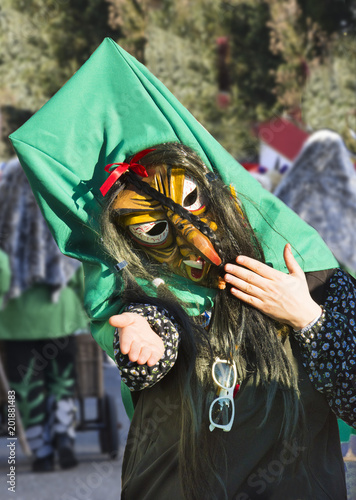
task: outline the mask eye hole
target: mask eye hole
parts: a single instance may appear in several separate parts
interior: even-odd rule
[[[192,177],[186,176],[184,180],[183,195],[183,207],[187,210],[194,212],[201,210],[205,207],[205,205],[200,195],[198,186],[196,182]]]
[[[164,220],[154,221],[140,224],[136,224],[128,226],[128,228],[134,240],[138,241],[141,245],[150,246],[160,245],[166,241],[168,237],[169,233],[169,228],[168,221]]]
[[[195,204],[193,203],[196,203],[198,195],[198,191],[196,187],[190,194],[186,196],[183,202],[184,209]]]
[[[148,230],[146,234],[152,236],[158,236],[164,233],[166,229],[167,225],[167,221],[160,221],[156,223],[155,224],[152,229]]]

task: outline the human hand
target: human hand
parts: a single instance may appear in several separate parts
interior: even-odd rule
[[[293,256],[290,245],[288,243],[284,249],[284,258],[289,274],[276,270],[254,259],[244,256],[237,256],[236,261],[239,266],[232,264],[226,264],[224,269],[227,273],[223,279],[232,286],[231,293],[238,298],[263,312],[268,316],[276,320],[289,325],[296,330],[303,328],[315,319],[321,314],[321,307],[314,301],[310,295],[305,275]]]
[[[109,319],[109,323],[113,326],[119,328],[119,333],[120,351],[124,354],[128,354],[130,361],[135,362],[141,365],[146,364],[149,366],[155,365],[162,357],[164,353],[165,347],[162,339],[154,332],[145,318],[138,314],[126,312],[122,314],[113,316]]]

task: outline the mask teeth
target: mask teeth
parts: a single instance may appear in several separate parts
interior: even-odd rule
[[[190,260],[183,260],[183,263],[188,266],[197,269],[202,269],[203,267],[203,262],[201,262]]]

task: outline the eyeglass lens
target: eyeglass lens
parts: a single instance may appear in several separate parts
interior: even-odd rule
[[[211,419],[214,424],[222,425],[226,425],[230,423],[232,416],[232,401],[227,398],[218,398],[214,403],[212,409],[211,415]]]
[[[233,368],[233,366],[227,363],[217,362],[215,365],[214,370],[214,374],[215,378],[222,387],[229,388],[233,387],[234,383],[235,375]]]

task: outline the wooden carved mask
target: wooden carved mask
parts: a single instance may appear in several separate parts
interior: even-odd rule
[[[124,228],[135,242],[150,256],[159,262],[167,265],[174,273],[206,286],[210,283],[209,272],[213,266],[221,265],[221,259],[214,248],[212,242],[189,220],[175,213],[174,206],[169,207],[166,201],[158,195],[154,197],[137,188],[133,184],[128,184],[125,190],[121,191],[113,203],[112,208],[117,218],[117,224]],[[163,165],[147,168],[148,177],[141,179],[157,191],[196,216],[214,231],[218,228],[209,213],[207,202],[202,195],[196,181],[191,177],[185,174],[185,169],[180,167],[169,167]]]

